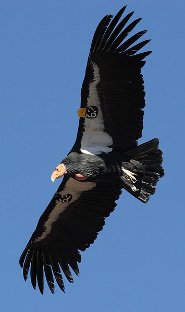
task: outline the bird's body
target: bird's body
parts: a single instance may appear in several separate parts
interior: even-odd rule
[[[121,172],[122,164],[123,162],[128,160],[128,158],[126,154],[114,151],[113,151],[109,153],[103,153],[96,155],[86,154],[82,154],[74,152],[70,153],[62,162],[66,165],[68,174],[72,176],[80,172],[81,174],[89,179],[95,178],[94,179],[100,179],[101,177],[103,180],[106,175],[111,177],[112,179],[115,174],[116,177],[121,176]]]
[[[141,69],[145,63],[144,59],[151,51],[138,53],[150,40],[135,43],[147,31],[141,31],[129,37],[130,33],[141,19],[137,19],[127,25],[133,12],[121,17],[127,7],[123,7],[113,19],[111,15],[105,16],[96,29],[92,42],[81,92],[81,106],[78,112],[79,119],[79,126],[76,141],[70,152],[56,168],[52,175],[52,180],[64,176],[63,181],[45,211],[42,215],[32,236],[20,258],[20,264],[23,269],[23,275],[26,281],[30,270],[31,281],[34,288],[38,285],[40,292],[43,293],[44,287],[44,275],[51,291],[54,292],[54,280],[64,292],[63,274],[71,283],[72,279],[70,268],[78,275],[78,263],[82,260],[79,251],[83,251],[93,243],[99,232],[104,226],[105,220],[114,209],[122,190],[125,189],[135,197],[145,203],[155,191],[156,183],[163,174],[162,163],[162,151],[158,148],[159,140],[154,139],[138,146],[138,140],[141,136],[143,127],[143,109],[145,105],[145,94]]]

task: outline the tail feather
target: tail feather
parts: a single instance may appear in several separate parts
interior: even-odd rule
[[[158,147],[160,141],[156,138],[152,140],[140,145],[133,149],[126,152],[127,156],[129,156],[130,162],[123,162],[123,174],[122,178],[123,182],[123,186],[127,191],[140,200],[145,203],[149,200],[150,195],[154,194],[156,185],[160,177],[164,176],[164,171],[162,167],[162,151]]]

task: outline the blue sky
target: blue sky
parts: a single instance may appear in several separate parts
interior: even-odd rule
[[[185,245],[184,162],[184,134],[185,98],[184,94],[185,70],[184,54],[185,50],[184,36],[185,22],[184,18],[185,6],[184,1],[175,1],[131,0],[126,3],[119,0],[70,1],[64,0],[15,0],[0,0],[0,90],[1,184],[0,206],[1,230],[0,240],[1,246],[0,264],[1,268],[0,307],[2,311],[30,312],[35,311],[79,311],[144,312],[185,311]],[[124,4],[128,5],[127,12],[134,10],[136,18],[143,17],[139,27],[148,30],[147,38],[152,38],[149,48],[153,51],[143,71],[145,83],[147,106],[145,112],[145,124],[142,142],[159,136],[164,155],[164,163],[166,175],[158,185],[157,192],[147,205],[142,204],[124,191],[116,210],[107,221],[106,225],[93,246],[84,253],[80,267],[81,273],[80,277],[75,279],[75,283],[67,285],[65,295],[58,290],[53,297],[47,289],[43,297],[39,292],[32,289],[30,282],[24,283],[18,263],[19,256],[36,225],[37,221],[56,189],[59,183],[51,184],[50,173],[70,149],[75,139],[78,121],[76,112],[80,102],[80,90],[91,39],[98,22],[107,13],[115,14]]]

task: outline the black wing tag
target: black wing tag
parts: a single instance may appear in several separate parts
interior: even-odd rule
[[[69,203],[71,201],[72,197],[72,195],[70,194],[61,195],[58,193],[55,194],[55,199],[58,201],[65,203]]]
[[[89,106],[85,108],[80,108],[78,111],[78,116],[84,118],[92,118],[92,119],[97,117],[98,113],[98,107],[94,106]]]

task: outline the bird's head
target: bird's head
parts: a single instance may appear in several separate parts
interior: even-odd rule
[[[102,158],[96,155],[79,154],[75,152],[72,152],[56,167],[51,176],[51,180],[54,182],[57,179],[67,174],[75,178],[76,180],[83,181],[91,177],[95,177],[106,172],[106,167],[105,163]]]

